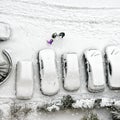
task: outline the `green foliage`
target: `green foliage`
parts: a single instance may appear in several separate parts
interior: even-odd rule
[[[114,106],[109,106],[108,109],[109,109],[113,120],[120,120],[120,108],[116,106],[112,105]]]
[[[94,107],[96,108],[100,108],[100,106],[102,99],[96,99],[94,103]]]
[[[71,96],[69,95],[65,96],[63,96],[63,99],[61,101],[62,104],[61,109],[72,109],[72,104],[75,103],[75,102]]]
[[[26,117],[32,110],[33,109],[26,106],[26,104],[23,108],[23,106],[15,105],[11,107],[11,113],[12,117],[13,117],[17,119],[21,116],[22,116]]]
[[[42,106],[43,107],[37,106],[36,110],[38,113],[41,112],[48,112],[47,107],[48,107],[47,103],[46,105]]]
[[[99,120],[98,116],[96,116],[98,115],[93,113],[91,112],[89,113],[80,120]]]

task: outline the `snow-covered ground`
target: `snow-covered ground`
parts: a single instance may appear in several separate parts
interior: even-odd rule
[[[106,86],[104,92],[96,93],[90,93],[86,88],[86,78],[82,58],[82,54],[85,49],[94,47],[103,51],[106,46],[112,44],[120,46],[120,0],[111,0],[107,1],[101,0],[91,0],[93,1],[85,0],[86,1],[80,0],[56,0],[19,0],[0,0],[0,21],[9,24],[11,28],[11,35],[9,41],[0,42],[0,50],[7,49],[12,57],[13,63],[13,69],[10,77],[5,83],[0,86],[0,114],[1,120],[6,120],[13,119],[24,120],[22,119],[29,120],[33,119],[36,120],[61,120],[59,119],[68,120],[79,120],[90,110],[68,110],[51,113],[46,113],[39,111],[39,107],[46,103],[53,101],[64,95],[70,95],[74,97],[74,99],[81,99],[82,101],[77,100],[75,105],[74,103],[74,107],[79,107],[78,105],[86,107],[87,103],[92,104],[88,99],[101,98],[106,98],[102,104],[103,106],[108,105],[113,103],[114,99],[120,100],[120,92],[116,90],[115,91],[111,90]],[[60,90],[58,94],[54,96],[50,97],[42,95],[40,88],[38,65],[37,55],[38,57],[38,51],[45,48],[51,48],[56,52],[57,56],[58,71],[60,82]],[[16,70],[16,65],[17,61],[21,61],[24,60],[32,61],[34,66],[34,71],[35,77],[33,98],[30,101],[26,100],[22,101],[16,100],[15,92]],[[68,92],[63,89],[61,78],[61,68],[60,64],[61,54],[65,53],[68,52],[75,52],[78,54],[80,63],[80,75],[81,85],[79,90],[75,92]],[[66,33],[65,37],[54,41],[53,45],[48,45],[45,41],[51,39],[51,34],[55,32],[59,33],[62,31]],[[101,120],[111,120],[110,112],[105,109],[100,109],[96,110],[92,110],[97,113]],[[4,61],[1,53],[0,62]],[[60,109],[56,106],[51,106],[57,109]],[[111,100],[106,100],[108,97]],[[50,106],[48,109],[51,110]]]

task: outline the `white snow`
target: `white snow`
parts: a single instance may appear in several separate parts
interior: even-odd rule
[[[76,53],[65,53],[67,54],[63,54],[63,60],[64,58],[62,66],[63,65],[62,67],[64,72],[64,78],[63,76],[64,82],[64,88],[69,91],[74,91],[79,89],[80,85],[80,78],[79,67],[80,67],[78,63],[78,58]],[[67,64],[67,65],[65,69],[65,64]]]
[[[88,66],[87,70],[89,78],[88,76],[88,89],[91,91],[97,91],[95,92],[103,90],[101,91],[103,91],[105,87],[105,77],[103,64],[103,60],[101,51],[100,51],[96,49],[90,49],[85,51],[85,56],[87,60],[87,64]]]
[[[72,108],[93,108],[95,100],[96,99],[82,99],[80,100],[76,100],[75,104],[74,102],[72,106],[74,107]]]
[[[59,81],[57,73],[56,57],[55,52],[51,49],[43,49],[45,50],[41,50],[39,53],[39,59],[40,67],[39,65],[40,69],[40,73],[41,79],[40,77],[41,81],[41,89],[43,94],[48,95],[54,95],[58,93],[56,92],[58,92],[60,88],[59,87]]]
[[[19,61],[17,64],[17,68],[16,83],[16,97],[19,99],[31,99],[33,94],[34,81],[33,78],[34,80],[33,75],[33,65],[31,61]]]
[[[59,111],[60,110],[59,106],[58,106],[54,104],[52,106],[48,107],[47,108],[48,111],[51,112],[53,110]]]
[[[102,100],[100,104],[101,107],[107,107],[112,106],[115,101],[115,99],[106,98],[102,98]]]
[[[105,50],[107,57],[107,63],[108,67],[107,65],[108,73],[108,81],[110,88],[116,89],[120,89],[120,48],[119,47],[114,45],[115,46],[110,46],[106,47],[106,52]],[[111,68],[111,74],[110,71],[110,66]]]
[[[13,61],[13,69],[12,73],[10,77],[4,84],[0,86],[0,98],[6,98],[4,99],[12,98],[14,103],[16,99],[15,92],[15,73],[16,65],[17,61],[26,59],[34,61],[35,67],[35,89],[33,99],[39,101],[40,104],[42,100],[43,101],[47,102],[52,99],[56,100],[59,95],[67,94],[69,93],[63,90],[61,85],[60,88],[60,92],[55,96],[51,97],[47,97],[41,94],[40,89],[36,57],[39,50],[45,48],[50,48],[54,49],[58,57],[65,52],[77,52],[80,56],[84,49],[91,47],[97,48],[101,50],[107,45],[111,44],[115,44],[119,45],[120,43],[120,0],[111,0],[107,1],[103,0],[63,0],[18,0],[0,0],[0,21],[4,21],[4,22],[9,24],[11,28],[12,32],[10,39],[8,41],[0,42],[0,49],[6,49],[9,51]],[[85,111],[76,111],[76,114],[73,110],[72,112],[66,111],[61,111],[49,114],[40,114],[33,110],[33,107],[31,107],[33,111],[31,114],[24,116],[20,117],[21,119],[30,120],[67,120],[65,119],[74,120],[78,120],[82,118]],[[89,99],[95,98],[98,96],[102,98],[105,96],[109,98],[116,98],[120,96],[120,92],[115,90],[110,90],[106,87],[105,91],[101,93],[90,93],[86,89],[86,81],[83,69],[82,63],[80,67],[81,75],[81,85],[80,89],[76,92],[70,93],[69,94],[75,94],[80,99],[87,96]],[[59,33],[63,31],[66,34],[64,39],[60,39],[54,41],[53,45],[46,44],[46,41],[50,39],[53,32]],[[101,119],[109,120],[110,116],[102,109],[101,112]],[[21,101],[23,106],[27,101],[25,100]],[[34,107],[35,101],[30,100]],[[0,101],[5,101],[3,100],[0,99]],[[7,110],[6,108],[1,109]],[[0,56],[1,61],[2,56]],[[71,115],[74,114],[74,116]]]
[[[120,107],[120,100],[116,100],[114,104],[114,106],[118,107],[119,109]]]
[[[1,99],[0,102],[0,119],[3,120],[10,120],[11,119],[11,115],[10,117],[11,113],[11,107],[12,103],[13,103],[11,99]]]

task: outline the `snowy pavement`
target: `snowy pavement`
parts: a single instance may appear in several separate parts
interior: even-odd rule
[[[52,102],[60,104],[59,99],[69,94],[75,99],[78,100],[74,106],[78,108],[82,106],[86,107],[88,102],[88,105],[93,105],[94,99],[105,98],[103,103],[100,105],[106,105],[110,106],[113,104],[119,106],[120,94],[119,90],[111,90],[105,85],[105,91],[100,93],[91,93],[87,91],[86,85],[84,67],[82,57],[83,51],[88,48],[95,48],[100,49],[102,52],[106,46],[112,44],[120,46],[120,1],[118,0],[100,1],[96,0],[92,0],[92,3],[88,0],[83,1],[79,0],[74,1],[72,0],[65,0],[67,1],[59,0],[58,1],[52,0],[19,0],[0,0],[0,21],[9,24],[11,28],[11,35],[9,40],[0,43],[0,50],[6,49],[10,53],[13,63],[13,69],[10,77],[5,83],[0,86],[0,112],[1,120],[12,120],[16,119],[21,120],[25,119],[26,120],[58,120],[62,119],[64,120],[68,119],[73,120],[81,120],[85,114],[89,113],[89,109],[79,110],[65,110],[57,112],[47,113],[41,112],[40,107],[47,104]],[[45,96],[41,93],[40,88],[38,65],[38,59],[37,61],[38,51],[45,48],[52,48],[56,52],[59,77],[61,80],[61,63],[60,59],[62,54],[68,52],[76,52],[80,60],[80,80],[82,81],[81,86],[79,90],[75,92],[69,92],[64,90],[61,81],[60,84],[60,90],[58,94],[51,97]],[[35,73],[35,77],[33,97],[31,100],[17,100],[15,94],[16,69],[16,65],[18,61],[24,61],[22,60],[32,61]],[[97,113],[101,120],[111,120],[110,111],[103,108],[104,109],[91,110],[95,113]],[[51,34],[55,32],[59,33],[63,31],[66,34],[64,39],[59,39],[54,42],[53,45],[49,45],[45,42],[51,38]],[[51,110],[52,108],[59,109],[59,107],[55,106],[48,106],[48,110]],[[0,53],[0,61],[1,63],[4,59]],[[115,98],[118,102],[113,103]]]

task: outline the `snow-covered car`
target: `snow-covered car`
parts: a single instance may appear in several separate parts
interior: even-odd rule
[[[116,46],[107,46],[105,50],[105,54],[106,66],[107,70],[106,68],[107,74],[107,78],[108,84],[111,89],[120,89],[120,48]]]
[[[57,71],[56,56],[55,52],[51,49],[43,49],[45,50],[41,50],[39,53],[39,64],[40,76],[40,80],[41,90],[44,95],[48,95],[49,96],[57,94],[59,90],[59,81]]]
[[[33,65],[31,61],[18,61],[17,65],[17,69],[16,82],[16,97],[19,99],[31,99],[33,94],[34,84],[34,80],[33,69]]]
[[[10,25],[8,23],[0,22],[0,41],[5,41],[9,39],[10,39],[11,33],[12,32],[11,29]]]
[[[101,51],[100,51],[96,49],[89,49],[85,51],[83,55],[84,56],[85,66],[86,73],[87,77],[87,86],[89,91],[94,92],[99,92],[104,90],[105,88],[105,79],[104,68],[103,64],[104,65],[103,59]]]
[[[79,71],[78,58],[76,53],[67,53],[63,54],[61,58],[62,68],[62,75],[64,88],[69,91],[74,91],[79,89],[80,87],[80,78]]]

